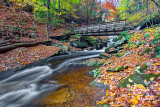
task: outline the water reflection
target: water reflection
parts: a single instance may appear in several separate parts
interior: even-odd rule
[[[101,98],[105,93],[106,92],[102,89],[96,87],[92,87],[88,84],[95,79],[87,73],[88,72],[94,69],[94,67],[87,67],[83,65],[75,65],[77,66],[68,67],[68,70],[67,68],[66,72],[60,74],[60,75],[52,77],[52,79],[57,81],[57,82],[62,84],[66,86],[62,88],[54,92],[53,92],[44,98],[43,98],[39,101],[35,102],[41,104],[37,106],[48,107],[79,107],[94,106],[96,105],[96,101],[101,99]]]

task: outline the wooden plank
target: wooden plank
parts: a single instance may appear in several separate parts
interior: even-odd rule
[[[103,30],[103,32],[101,29],[100,33],[107,33],[105,34],[114,32],[113,30],[108,30],[107,32]],[[98,31],[88,31],[88,33],[95,33],[95,34],[100,32]],[[125,30],[121,29],[119,29],[115,31],[116,32],[123,32]],[[86,32],[81,32],[78,34],[84,34],[85,36]]]
[[[93,35],[93,33],[83,34],[80,35],[85,36],[109,36],[115,35],[119,35],[123,32],[107,32],[103,33],[94,33],[95,34]]]

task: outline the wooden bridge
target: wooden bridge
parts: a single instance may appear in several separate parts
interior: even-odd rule
[[[134,28],[131,24],[130,22],[126,22],[125,20],[119,20],[121,21],[116,21],[108,22],[100,24],[98,24],[94,25],[94,24],[86,26],[82,26],[74,29],[73,35],[74,34],[81,34],[83,36],[105,36],[118,35],[122,33],[123,31],[128,30],[133,30]]]

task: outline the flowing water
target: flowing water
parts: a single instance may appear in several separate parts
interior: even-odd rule
[[[105,50],[94,50],[92,51],[84,51],[74,52],[67,55],[58,56],[52,57],[47,60],[43,66],[37,66],[30,68],[25,69],[7,78],[0,81],[0,107],[76,107],[95,106],[96,104],[96,100],[100,99],[104,94],[104,90],[99,88],[90,86],[89,83],[94,79],[86,72],[88,72],[94,69],[94,67],[88,67],[82,64],[83,60],[88,59],[94,57],[98,57],[100,53],[104,51]]]

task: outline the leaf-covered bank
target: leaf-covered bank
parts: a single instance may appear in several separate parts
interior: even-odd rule
[[[119,50],[114,53],[109,53],[107,50],[105,54],[108,54],[109,57],[106,57],[104,66],[100,67],[101,71],[97,71],[98,74],[96,80],[97,82],[101,82],[110,86],[109,90],[106,90],[106,96],[102,97],[102,101],[97,101],[100,107],[105,105],[115,107],[124,106],[124,107],[128,106],[137,107],[156,107],[160,106],[160,26],[155,26],[151,28],[146,28],[145,30],[141,30],[136,32],[131,31],[129,32],[123,32],[122,37],[117,39],[117,42],[124,38],[128,41],[126,42],[128,43],[119,45],[119,48],[121,45],[122,49],[123,50]],[[113,45],[114,49],[118,48]],[[111,49],[106,49],[109,50]]]
[[[26,65],[38,60],[43,59],[44,59],[51,56],[55,54],[58,54],[59,51],[61,51],[61,49],[57,47],[52,46],[38,45],[39,46],[30,47],[26,47],[18,48],[2,54],[0,54],[0,71],[5,71],[12,68],[21,67],[26,66]]]

